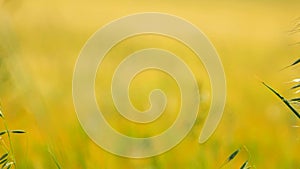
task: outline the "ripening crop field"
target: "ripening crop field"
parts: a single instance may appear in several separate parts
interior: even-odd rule
[[[275,95],[262,85],[262,80],[288,98],[297,97],[290,89],[290,81],[298,76],[299,68],[293,67],[281,70],[300,56],[300,45],[293,44],[300,41],[300,33],[289,33],[300,21],[300,2],[295,0],[283,1],[278,0],[230,1],[176,1],[131,1],[127,0],[113,1],[84,1],[56,0],[50,1],[26,0],[0,0],[0,97],[1,109],[9,129],[21,129],[27,133],[10,133],[10,140],[6,134],[1,135],[0,155],[11,149],[8,144],[12,146],[14,156],[16,163],[13,167],[20,169],[51,169],[60,167],[70,169],[204,169],[224,168],[239,169],[246,160],[251,168],[262,168],[295,169],[300,167],[300,121]],[[95,81],[95,96],[106,120],[117,131],[131,137],[149,137],[163,132],[176,120],[180,107],[180,91],[174,79],[167,74],[156,70],[147,70],[140,73],[132,80],[129,89],[130,100],[136,109],[144,111],[150,107],[149,95],[153,89],[159,88],[166,94],[167,104],[164,114],[154,122],[143,124],[130,122],[120,115],[114,106],[110,91],[113,73],[117,66],[125,57],[138,50],[149,48],[160,48],[170,51],[178,56],[187,64],[197,80],[200,96],[200,105],[196,121],[192,129],[182,142],[169,151],[154,157],[139,159],[126,158],[114,155],[104,150],[91,140],[80,125],[73,103],[72,92],[72,80],[77,58],[86,41],[99,29],[112,21],[124,16],[142,12],[158,12],[171,14],[183,18],[197,27],[207,36],[216,49],[222,62],[226,77],[227,90],[225,109],[221,121],[212,137],[203,144],[198,144],[198,138],[209,109],[212,97],[209,76],[203,64],[187,46],[172,38],[153,34],[140,35],[128,38],[116,45],[105,57],[99,67]],[[0,120],[0,131],[6,131],[4,121]],[[235,150],[240,150],[236,156],[230,156]],[[227,163],[228,157],[233,159]]]

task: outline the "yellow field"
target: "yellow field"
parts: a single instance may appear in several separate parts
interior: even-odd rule
[[[289,98],[294,96],[285,82],[297,77],[299,69],[293,68],[279,71],[285,66],[298,59],[300,52],[300,45],[288,46],[300,39],[299,33],[289,37],[287,30],[291,29],[300,15],[300,1],[254,1],[250,2],[234,1],[211,1],[207,2],[189,1],[105,1],[74,1],[0,0],[0,98],[2,110],[11,129],[24,129],[27,133],[23,135],[13,135],[12,139],[18,168],[39,169],[56,168],[49,149],[63,168],[70,169],[158,169],[162,168],[183,169],[210,169],[219,168],[228,156],[237,149],[243,146],[247,147],[249,153],[243,150],[225,168],[239,168],[246,160],[257,168],[295,169],[300,167],[300,128],[291,126],[300,125],[300,121],[269,91],[259,81],[263,80]],[[130,89],[130,96],[137,109],[144,110],[149,107],[148,95],[153,88],[161,88],[169,98],[168,106],[163,116],[156,122],[144,125],[129,123],[117,114],[111,98],[107,96],[110,79],[115,67],[124,57],[137,50],[150,47],[162,48],[171,51],[179,56],[188,64],[195,75],[198,83],[202,101],[200,107],[197,121],[189,135],[177,146],[164,154],[152,158],[140,159],[132,159],[115,156],[98,147],[85,133],[79,124],[72,100],[72,79],[76,61],[81,49],[90,36],[101,27],[118,18],[140,12],[164,12],[181,17],[192,23],[204,32],[214,45],[218,52],[224,67],[227,83],[227,101],[222,120],[213,136],[204,144],[199,144],[197,141],[208,110],[211,97],[209,79],[202,64],[188,48],[171,38],[153,35],[138,36],[127,39],[116,46],[104,61],[102,69],[98,70],[95,89],[98,105],[111,114],[104,114],[111,125],[117,130],[130,136],[139,137],[150,136],[160,133],[170,126],[178,113],[180,98],[177,84],[168,75],[155,71],[146,71],[138,75],[132,82]]]

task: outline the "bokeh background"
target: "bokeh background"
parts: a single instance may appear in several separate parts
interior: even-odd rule
[[[50,150],[63,168],[102,169],[121,168],[156,169],[163,168],[186,169],[200,168],[206,169],[219,168],[228,156],[235,150],[243,146],[247,146],[248,152],[242,150],[239,155],[223,168],[239,168],[246,159],[257,168],[300,168],[300,128],[294,127],[300,124],[298,119],[271,93],[260,83],[262,79],[288,97],[294,96],[286,82],[296,77],[300,69],[294,68],[279,71],[284,67],[296,60],[300,54],[300,45],[288,45],[300,41],[298,34],[291,35],[287,32],[300,22],[300,1],[265,0],[261,1],[198,1],[194,0],[190,1],[169,0],[163,1],[86,1],[54,0],[50,1],[40,0],[0,0],[0,96],[1,106],[10,128],[27,130],[25,135],[17,135],[12,137],[18,168],[39,169],[56,168]],[[210,89],[207,74],[201,63],[189,49],[173,39],[152,35],[147,35],[129,38],[115,47],[103,63],[103,70],[99,69],[95,89],[99,105],[109,112],[105,116],[114,128],[125,134],[138,137],[153,135],[159,133],[169,126],[176,117],[180,98],[178,88],[174,80],[161,72],[147,71],[137,76],[133,82],[130,91],[133,104],[140,110],[145,110],[149,106],[148,95],[152,89],[158,87],[165,91],[169,99],[166,115],[158,122],[145,125],[132,124],[118,116],[109,97],[102,94],[109,89],[110,74],[118,62],[131,53],[142,48],[155,47],[170,50],[186,61],[195,74],[198,82],[202,100],[197,121],[191,132],[180,144],[170,151],[156,157],[144,159],[131,159],[115,156],[103,150],[90,140],[79,124],[72,102],[72,77],[77,58],[81,49],[90,36],[98,29],[115,19],[138,12],[164,12],[184,18],[198,27],[207,35],[217,50],[223,63],[227,80],[227,101],[222,121],[211,139],[204,144],[198,144],[197,139],[209,108],[210,98]]]

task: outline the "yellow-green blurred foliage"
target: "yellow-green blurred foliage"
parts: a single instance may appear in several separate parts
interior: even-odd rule
[[[260,168],[300,168],[300,128],[293,128],[292,125],[299,125],[299,121],[276,97],[259,83],[261,78],[290,97],[288,86],[284,82],[296,77],[298,71],[294,68],[283,71],[279,70],[300,56],[300,46],[287,46],[297,40],[297,35],[289,36],[287,32],[300,15],[300,1],[273,1],[269,0],[259,1],[179,1],[142,1],[88,1],[54,0],[50,1],[40,0],[0,0],[0,94],[1,104],[10,128],[19,128],[27,131],[26,135],[13,137],[18,168],[56,168],[48,149],[50,149],[64,168],[111,169],[125,168],[130,169],[171,168],[176,169],[205,168],[210,169],[220,167],[229,154],[244,144],[251,155],[250,164]],[[149,107],[148,95],[151,90],[158,87],[164,90],[169,99],[168,105],[164,115],[156,122],[145,125],[130,123],[122,118],[115,112],[111,98],[106,95],[114,68],[127,55],[137,50],[150,47],[162,48],[173,52],[185,60],[195,74],[202,99],[196,124],[187,137],[177,146],[168,152],[153,158],[141,159],[129,159],[116,156],[104,151],[91,141],[80,126],[72,103],[72,76],[77,57],[84,44],[94,32],[112,20],[134,13],[151,11],[168,13],[184,18],[198,27],[206,34],[216,48],[223,63],[227,80],[227,102],[222,121],[214,134],[207,143],[200,145],[197,140],[209,107],[210,99],[210,89],[208,77],[202,64],[188,48],[177,41],[166,37],[151,35],[138,36],[127,39],[112,49],[98,71],[95,89],[99,105],[109,112],[105,116],[114,128],[123,133],[136,137],[154,135],[163,131],[176,119],[180,100],[178,87],[173,79],[163,73],[152,70],[141,73],[133,81],[130,88],[130,96],[133,103],[140,111]],[[244,151],[225,167],[229,168],[239,168],[249,157]]]

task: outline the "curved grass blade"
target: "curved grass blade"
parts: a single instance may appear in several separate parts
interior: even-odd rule
[[[296,64],[300,63],[300,59],[297,60],[293,63],[289,66],[291,66],[298,65]]]
[[[240,151],[240,148],[238,149],[231,154],[225,161],[221,166],[220,168],[221,168],[235,158]]]
[[[228,160],[228,162],[234,159],[239,152],[241,150],[239,149],[235,151],[228,157],[227,162]]]
[[[51,156],[53,161],[54,161],[57,168],[60,169],[62,168],[57,159],[48,146],[48,151]]]
[[[3,154],[0,158],[0,161],[4,159],[8,156],[8,153]]]
[[[240,169],[246,169],[247,165],[248,165],[248,161],[247,161],[245,162],[244,162],[242,166],[241,165]]]
[[[300,87],[300,84],[298,84],[294,86],[290,89],[295,89]]]
[[[6,165],[9,161],[7,160],[6,159],[5,163],[2,164],[1,169],[4,169]]]
[[[300,58],[291,64],[287,66],[282,69],[283,70],[290,67],[297,65],[299,62],[300,64]],[[292,45],[297,45],[299,43],[300,43],[300,42],[299,42],[291,44]]]
[[[277,92],[265,83],[263,81],[262,84],[275,94],[278,98],[280,98],[285,105],[300,119],[300,115],[289,102],[288,100],[287,100]]]
[[[9,160],[6,158],[4,159],[0,162],[0,164],[1,164],[5,163]]]

